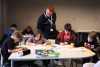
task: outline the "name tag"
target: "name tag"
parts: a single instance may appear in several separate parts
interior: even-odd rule
[[[53,31],[53,29],[50,29],[50,31]]]

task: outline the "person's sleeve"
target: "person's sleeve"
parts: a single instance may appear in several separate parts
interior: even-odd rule
[[[44,20],[42,16],[41,15],[38,19],[37,24],[37,29],[41,29],[42,31],[43,25]]]
[[[61,32],[60,32],[57,37],[55,41],[56,44],[60,44],[61,43],[60,38],[61,40]]]
[[[55,42],[56,44],[60,44],[61,42],[59,38],[56,38]]]
[[[55,22],[56,20],[56,13],[54,11],[55,17]]]
[[[25,35],[26,30],[25,28],[22,32],[23,35]]]
[[[31,45],[33,42],[33,36],[31,37],[26,41],[26,45]]]
[[[43,43],[47,44],[45,45],[50,45],[52,43],[50,41],[44,38],[41,39],[43,39]]]
[[[75,45],[73,46],[78,47],[84,46],[84,44],[85,40],[84,40],[79,43],[75,43]]]
[[[8,45],[8,49],[12,50],[13,48],[14,50],[15,45],[13,40],[9,40],[7,44]]]
[[[10,30],[8,30],[7,33],[8,36],[10,36],[14,33]]]
[[[94,49],[100,46],[97,42],[94,46]]]
[[[75,43],[76,43],[76,35],[74,34],[71,41],[68,41],[68,44]]]
[[[31,35],[33,35],[33,30],[31,28]]]

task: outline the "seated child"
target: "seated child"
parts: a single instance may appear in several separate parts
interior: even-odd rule
[[[32,26],[30,25],[28,25],[27,28],[22,31],[22,34],[25,35],[33,35],[33,33]]]
[[[52,43],[46,39],[42,36],[42,31],[40,29],[36,29],[33,34],[33,36],[29,38],[26,42],[26,45],[36,46],[36,44],[37,44],[50,45]],[[43,60],[43,65],[48,66],[49,63],[50,65],[50,59],[49,61],[45,60]],[[47,64],[47,62],[48,62],[48,63]]]
[[[71,24],[68,23],[64,25],[64,29],[61,33],[60,31],[56,39],[55,43],[61,45],[67,45],[73,43],[77,42],[76,41],[76,36],[74,31],[72,30],[71,29]],[[54,60],[54,61],[57,65],[61,65],[60,61],[57,59]]]
[[[76,36],[74,31],[72,30],[71,29],[71,24],[68,23],[64,25],[64,31],[60,32],[59,33],[57,37],[55,42],[57,43],[55,44],[63,45],[67,45],[73,43],[77,42],[76,41]]]
[[[42,36],[42,33],[40,29],[36,29],[33,34],[34,35],[30,37],[26,42],[27,45],[31,45],[36,46],[36,44],[37,44],[50,45],[52,43],[46,39]]]
[[[8,30],[6,34],[8,35],[6,36],[11,36],[15,30],[16,30],[17,26],[16,24],[12,24],[10,29]]]
[[[21,32],[16,30],[15,32],[14,30],[14,32],[11,36],[7,37],[5,41],[3,43],[1,48],[1,52],[3,56],[3,62],[4,66],[8,66],[11,61],[9,60],[8,59],[11,54],[11,53],[21,51],[24,49],[27,50],[27,48],[14,46],[17,45],[15,43],[20,41],[20,43],[23,39],[23,36]]]
[[[94,53],[95,51],[95,49],[100,45],[97,43],[96,36],[97,38],[97,33],[93,31],[88,34],[88,38],[85,39],[79,43],[74,43],[76,44],[72,43],[71,44],[72,46],[79,47],[83,46],[93,51]],[[97,53],[94,57],[93,55],[93,61],[95,64],[98,60]],[[83,63],[90,62],[90,58],[83,58]]]
[[[100,60],[96,63],[87,63],[83,64],[83,67],[100,67]],[[97,53],[100,58],[100,47],[97,47],[96,50]]]

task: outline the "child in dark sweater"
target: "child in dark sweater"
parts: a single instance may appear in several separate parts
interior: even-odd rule
[[[9,65],[11,61],[9,60],[8,59],[11,54],[11,53],[21,51],[24,49],[25,50],[27,50],[27,48],[21,47],[17,47],[15,43],[20,41],[20,43],[23,39],[23,36],[21,32],[16,30],[15,32],[14,30],[14,32],[11,36],[7,37],[5,41],[3,43],[1,48],[1,52],[3,56],[3,62],[4,66],[9,66]]]
[[[30,25],[28,25],[27,28],[22,31],[22,34],[25,35],[33,35],[33,33],[32,26]]]
[[[87,48],[88,49],[89,49],[94,52],[96,53],[95,50],[98,46],[99,48],[99,44],[98,44],[96,39],[97,35],[97,33],[93,31],[88,34],[88,38],[84,40],[79,43],[71,43],[72,46],[79,47],[83,46]],[[97,56],[97,53],[94,57],[93,55],[93,62],[95,63],[99,60]],[[83,63],[90,62],[90,58],[83,58]]]

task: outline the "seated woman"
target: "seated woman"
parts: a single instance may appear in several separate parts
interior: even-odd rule
[[[87,63],[83,64],[83,67],[100,67],[100,60],[96,63]],[[97,47],[96,50],[97,53],[100,58],[100,47]]]
[[[35,46],[37,45],[35,44],[37,44],[50,45],[52,43],[46,39],[42,36],[42,33],[40,29],[36,29],[33,34],[33,36],[29,38],[26,42],[26,45]],[[48,67],[48,64],[50,64],[50,60],[43,60],[43,65],[46,67]]]
[[[28,25],[27,28],[22,31],[22,34],[25,35],[33,35],[33,33],[32,26],[30,25]]]

